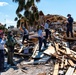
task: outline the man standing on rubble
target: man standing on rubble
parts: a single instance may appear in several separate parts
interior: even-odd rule
[[[49,34],[49,20],[47,20],[44,26],[45,31],[46,35],[45,37],[47,41]]]
[[[67,32],[66,33],[68,38],[69,36],[69,31],[71,33],[71,37],[73,37],[73,17],[72,19],[71,14],[68,14],[67,17],[68,17],[67,22]]]
[[[0,29],[0,72],[4,71],[4,50],[5,40],[3,34],[4,34],[2,29],[1,31]]]
[[[8,54],[7,63],[11,65],[11,66],[15,66],[14,62],[13,61],[14,51],[14,47],[16,43],[16,42],[13,36],[13,31],[8,31],[8,33],[7,38],[6,45],[8,49]]]
[[[37,30],[39,43],[39,51],[41,51],[42,44],[44,41],[44,47],[46,48],[47,47],[46,44],[46,40],[44,36],[43,35],[42,31],[43,27],[42,26],[38,26]]]

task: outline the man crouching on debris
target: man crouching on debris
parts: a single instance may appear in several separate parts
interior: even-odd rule
[[[24,25],[26,23],[22,22],[21,25],[21,27],[20,27],[23,34],[22,44],[24,44],[24,43],[25,38],[28,42],[29,38],[29,33],[27,29],[26,29]]]
[[[43,42],[44,42],[44,46],[46,49],[46,40],[42,33],[43,26],[42,28],[42,26],[38,26],[37,31],[38,31],[38,35],[39,45],[39,51],[41,51],[42,43]]]
[[[4,49],[5,41],[3,36],[3,32],[4,31],[0,30],[0,72],[4,71]]]

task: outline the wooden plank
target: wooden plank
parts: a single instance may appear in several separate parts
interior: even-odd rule
[[[76,75],[76,73],[73,73],[73,75]]]
[[[76,72],[76,68],[74,72],[75,74]]]
[[[67,54],[71,54],[70,49],[68,47],[64,47],[66,48],[66,52]]]
[[[61,54],[60,53],[58,50],[59,48],[59,44],[54,42],[55,48],[57,54]]]
[[[50,55],[57,58],[58,60],[62,60],[59,58],[59,56],[56,52],[54,47],[53,46],[49,46],[48,49],[47,49],[42,53],[49,55]]]
[[[70,55],[66,54],[67,53],[63,50],[59,49],[57,50],[59,51],[63,54],[67,56],[66,57],[71,59],[75,61],[76,61],[76,59],[72,56],[74,55]]]
[[[53,75],[58,75],[59,67],[59,63],[55,63]]]
[[[72,50],[70,50],[73,55],[76,55],[76,52]]]
[[[64,37],[65,40],[72,41],[76,41],[76,37],[71,38],[73,37]]]
[[[38,73],[40,74],[36,74],[39,75],[46,75],[46,73]]]
[[[75,65],[72,60],[69,59],[68,61],[71,66],[75,66]]]
[[[48,49],[46,49],[43,53],[47,54],[48,55],[54,54],[55,52],[55,48],[53,46],[49,46]]]
[[[76,60],[76,52],[72,50],[71,51],[72,56],[73,54],[73,58],[75,58]]]
[[[76,68],[73,74],[74,75],[76,75]]]
[[[64,65],[67,66],[68,62],[66,58],[65,60],[64,63],[65,61]]]
[[[24,46],[21,46],[21,48],[18,52],[18,53],[22,53],[20,52],[22,51]]]
[[[64,56],[62,56],[62,60],[60,68],[62,68],[60,69],[64,68]]]
[[[69,67],[65,75],[73,75],[74,69],[76,68],[73,67]]]
[[[32,58],[34,56],[36,56],[36,52],[38,49],[38,44],[36,44],[33,50]]]

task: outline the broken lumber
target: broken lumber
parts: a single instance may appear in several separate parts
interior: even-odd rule
[[[70,55],[66,54],[66,52],[60,49],[57,50],[59,51],[63,54],[67,56],[67,58],[69,58],[75,61],[76,61],[76,58],[73,57],[73,55]]]
[[[72,60],[69,59],[68,61],[71,66],[75,66],[75,65]]]
[[[66,58],[65,60],[64,63],[65,61],[64,65],[67,66],[68,64],[68,62]]]
[[[35,58],[39,51],[37,51],[38,49],[38,42],[33,49],[33,52],[32,57],[34,57]]]
[[[64,56],[62,56],[62,60],[60,68],[63,69],[64,67]]]
[[[46,73],[38,73],[40,74],[36,74],[39,75],[46,75]]]
[[[73,73],[73,75],[76,75],[76,73]]]
[[[59,63],[55,63],[55,65],[53,75],[58,75],[59,67]]]
[[[70,49],[68,47],[64,47],[66,48],[66,52],[67,54],[71,54]]]
[[[48,55],[54,54],[55,52],[55,48],[53,46],[49,46],[48,49],[46,49],[43,53],[47,54]]]
[[[72,41],[76,41],[76,40],[75,36],[74,38],[70,37],[64,37],[65,40]]]
[[[73,75],[74,69],[76,68],[73,67],[69,67],[65,75]]]

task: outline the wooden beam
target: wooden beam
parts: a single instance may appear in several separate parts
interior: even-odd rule
[[[73,55],[70,55],[66,54],[66,52],[60,49],[57,50],[59,51],[63,54],[67,56],[66,57],[71,59],[75,61],[76,61],[76,57],[75,59]]]
[[[73,75],[74,69],[76,68],[73,67],[69,67],[65,75]]]
[[[46,75],[45,71],[44,73],[40,73],[36,75]]]
[[[64,56],[62,56],[62,60],[60,68],[63,69],[64,67]]]
[[[58,75],[59,67],[59,63],[55,63],[53,75]]]
[[[76,75],[76,73],[73,73],[73,75]]]
[[[68,61],[71,66],[75,66],[75,65],[72,60],[69,59]]]
[[[66,58],[65,60],[64,63],[65,61],[64,65],[67,66],[68,62]]]
[[[47,54],[48,55],[54,54],[55,52],[55,48],[53,46],[49,46],[48,49],[46,49],[43,53]]]
[[[72,38],[73,37],[64,37],[65,40],[72,41],[76,41],[76,37]]]
[[[20,53],[21,53],[23,49],[24,46],[21,46],[21,49],[17,52]]]
[[[70,49],[68,47],[64,47],[66,48],[66,52],[67,54],[71,54]]]

